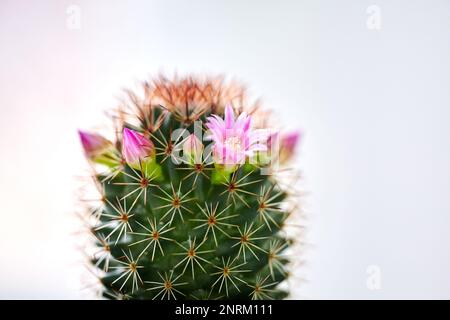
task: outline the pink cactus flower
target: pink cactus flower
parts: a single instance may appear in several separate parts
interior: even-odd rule
[[[213,156],[216,163],[225,165],[229,167],[235,167],[236,165],[245,163],[246,158],[254,156],[256,151],[267,151],[266,143],[267,137],[262,130],[251,130],[251,117],[244,112],[235,119],[234,111],[231,105],[227,105],[225,109],[225,114],[223,119],[216,115],[209,116],[206,126],[210,131],[210,135],[206,138],[214,141],[213,151]]]
[[[86,157],[92,160],[101,155],[109,148],[112,146],[112,143],[101,135],[80,130],[78,132]]]
[[[153,143],[141,134],[127,128],[123,128],[123,137],[122,154],[126,162],[131,166],[138,166],[140,161],[144,161],[151,160],[154,154],[154,148]]]
[[[204,147],[200,139],[195,136],[195,134],[191,134],[185,141],[183,144],[183,152],[184,156],[188,163],[193,164],[201,164],[202,162],[202,155],[204,148]]]

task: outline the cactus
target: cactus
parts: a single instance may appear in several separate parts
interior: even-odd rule
[[[101,204],[97,207],[89,207],[88,217],[97,252],[89,259],[102,285],[102,295],[107,298],[154,299],[283,299],[290,293],[278,285],[289,276],[286,266],[289,261],[286,251],[294,242],[283,231],[287,220],[295,210],[286,205],[291,197],[289,190],[281,186],[273,172],[273,163],[281,159],[284,164],[291,156],[298,139],[298,133],[285,137],[269,132],[268,118],[255,103],[250,105],[245,98],[244,89],[213,78],[202,79],[194,77],[170,80],[162,77],[142,84],[144,93],[142,97],[128,90],[128,102],[114,115],[116,130],[115,141],[111,141],[96,133],[79,132],[85,154],[94,171],[94,180],[101,194]],[[282,144],[280,156],[276,157],[274,146]]]

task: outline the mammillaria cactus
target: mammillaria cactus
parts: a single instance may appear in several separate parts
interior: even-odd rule
[[[171,80],[161,77],[143,85],[144,95],[140,98],[132,92],[127,92],[132,106],[121,107],[115,116],[117,132],[113,142],[95,133],[79,132],[84,151],[94,171],[94,180],[101,194],[101,206],[89,209],[90,231],[95,238],[96,251],[90,261],[103,285],[103,297],[141,299],[279,299],[287,297],[288,291],[279,286],[288,276],[286,251],[293,242],[283,231],[287,220],[297,208],[288,206],[291,192],[278,181],[275,163],[284,163],[292,156],[299,134],[280,135],[271,128],[266,115],[257,106],[246,101],[243,89],[217,79],[190,77]]]

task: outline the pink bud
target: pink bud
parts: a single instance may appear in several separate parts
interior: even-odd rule
[[[101,155],[107,149],[112,146],[112,143],[99,134],[91,133],[79,130],[78,131],[79,135],[86,157],[92,160],[97,157]]]
[[[286,134],[282,135],[280,143],[280,158],[281,162],[283,162],[287,161],[294,155],[296,148],[299,143],[300,139],[301,136],[299,132],[291,132]]]
[[[201,141],[194,135],[196,134],[191,134],[186,140],[183,145],[183,153],[185,158],[187,158],[188,162],[192,164],[201,164],[202,160],[202,155],[204,147]]]
[[[142,161],[149,160],[153,155],[154,147],[151,141],[138,132],[131,130],[127,128],[123,128],[123,138],[122,153],[125,160],[129,165],[134,166],[138,165],[140,160]]]
[[[292,152],[294,151],[299,141],[300,137],[300,133],[298,132],[290,132],[292,133],[285,134],[282,139],[282,143],[283,147]]]

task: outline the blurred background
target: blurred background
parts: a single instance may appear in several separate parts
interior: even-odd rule
[[[450,2],[442,0],[346,1],[317,0],[303,1],[198,1],[122,1],[102,0],[44,1],[0,0],[0,143],[2,159],[0,169],[0,298],[83,298],[96,297],[90,290],[79,290],[88,283],[76,232],[80,228],[75,215],[80,177],[88,173],[76,130],[100,128],[109,122],[104,112],[116,106],[123,88],[129,88],[157,73],[223,73],[249,84],[251,96],[262,98],[266,107],[273,108],[282,123],[290,129],[300,128],[304,135],[296,165],[301,168],[306,195],[303,205],[308,218],[306,259],[292,297],[299,299],[341,299],[450,298]]]

